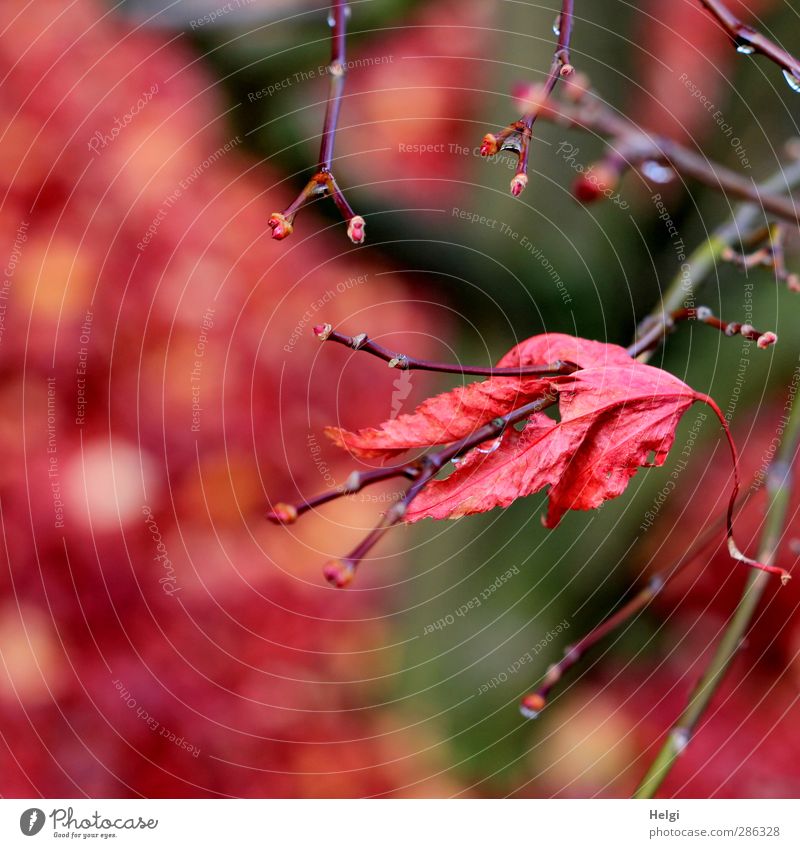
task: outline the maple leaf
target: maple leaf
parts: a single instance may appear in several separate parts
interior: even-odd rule
[[[425,400],[410,414],[404,414],[383,423],[377,428],[366,428],[353,432],[337,427],[327,427],[324,432],[338,446],[363,459],[389,460],[411,449],[449,443],[468,436],[489,420],[504,415],[549,391],[551,378],[507,376],[468,384]],[[497,368],[506,368],[548,364],[559,361],[574,363],[582,368],[619,364],[630,364],[631,360],[624,348],[562,334],[553,333],[534,336],[514,347],[499,360]]]
[[[589,510],[622,493],[639,467],[664,464],[678,423],[685,410],[700,398],[689,386],[666,372],[628,358],[627,364],[588,368],[550,382],[558,398],[560,417],[559,423],[540,413],[532,418],[522,431],[509,430],[494,451],[487,453],[478,448],[470,451],[447,479],[433,481],[418,495],[405,517],[408,522],[427,517],[450,518],[508,505],[519,497],[532,494],[549,486],[549,506],[544,526],[555,527],[568,509]]]
[[[790,577],[784,570],[754,561],[738,550],[732,535],[733,512],[739,488],[737,452],[726,422],[715,402],[669,373],[633,359],[622,347],[554,333],[531,337],[505,354],[497,367],[540,366],[559,360],[576,364],[575,372],[544,377],[498,376],[452,390],[425,401],[415,412],[354,433],[331,427],[325,431],[339,445],[362,457],[386,459],[413,448],[449,443],[446,456],[459,464],[445,479],[420,479],[392,517],[412,523],[425,518],[455,518],[509,505],[518,498],[548,489],[548,508],[543,524],[554,528],[568,510],[591,510],[622,494],[639,467],[663,466],[682,415],[695,401],[710,405],[724,429],[733,459],[734,483],[727,511],[728,552],[734,559],[780,575],[784,583]],[[528,415],[521,429],[504,425],[503,417],[548,394],[558,403],[558,421],[537,410]],[[489,422],[500,424],[487,448],[485,429]],[[397,467],[407,473],[412,467]]]

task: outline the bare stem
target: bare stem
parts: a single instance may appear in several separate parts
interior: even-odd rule
[[[557,399],[548,393],[543,396],[486,423],[467,436],[437,450],[429,451],[420,458],[407,463],[369,472],[354,472],[345,484],[329,492],[296,504],[279,503],[266,517],[272,522],[286,524],[292,523],[304,512],[316,506],[359,491],[366,485],[397,477],[406,477],[412,481],[403,498],[391,507],[376,527],[346,556],[325,565],[324,573],[329,582],[340,588],[346,586],[351,582],[362,559],[383,536],[388,529],[402,520],[411,502],[448,462],[459,458],[477,446],[499,437],[509,427],[554,404]]]
[[[544,104],[550,97],[559,79],[567,76],[574,71],[570,61],[570,46],[573,22],[573,0],[563,0],[561,12],[556,21],[557,42],[550,68],[541,90],[537,92],[534,105],[520,118],[506,127],[498,134],[489,133],[485,135],[481,147],[481,153],[485,156],[493,155],[500,150],[506,149],[514,151],[518,157],[518,163],[514,177],[511,182],[511,191],[514,196],[519,196],[529,182],[527,174],[533,126]]]
[[[611,146],[628,167],[638,167],[647,162],[656,162],[669,165],[675,170],[729,196],[756,204],[764,212],[798,226],[798,210],[793,199],[782,196],[766,184],[760,186],[753,181],[701,155],[666,137],[646,132],[627,119],[619,115],[597,98],[586,95],[579,103],[551,102],[542,108],[541,117],[562,126],[579,128],[593,132],[611,139]]]
[[[774,42],[753,28],[740,21],[726,6],[721,0],[698,0],[720,24],[730,36],[738,51],[746,53],[757,53],[765,56],[779,66],[785,73],[790,75],[800,86],[800,62],[793,56]]]
[[[330,324],[314,326],[314,332],[323,341],[332,341],[358,351],[366,352],[388,363],[389,367],[401,370],[418,370],[442,373],[495,377],[561,376],[575,372],[579,368],[576,364],[558,360],[552,363],[540,365],[498,367],[464,366],[457,364],[421,360],[401,353],[396,353],[369,339],[366,332],[352,337],[333,330]]]
[[[771,331],[761,332],[749,323],[726,322],[715,316],[710,308],[703,306],[698,307],[682,307],[666,315],[648,319],[640,325],[639,336],[635,342],[626,349],[632,358],[641,357],[657,348],[663,340],[679,323],[687,321],[696,321],[712,327],[729,336],[740,335],[744,338],[756,342],[759,348],[764,349],[777,342],[777,335]]]
[[[334,147],[346,76],[346,21],[349,13],[346,0],[332,0],[330,19],[332,28],[331,45],[331,59],[327,69],[330,81],[320,146],[319,160],[316,172],[288,207],[282,212],[273,212],[268,222],[274,239],[282,240],[292,233],[294,218],[299,209],[312,199],[322,196],[330,196],[348,226],[347,233],[353,243],[363,244],[365,222],[362,216],[356,215],[339,187],[332,170]]]

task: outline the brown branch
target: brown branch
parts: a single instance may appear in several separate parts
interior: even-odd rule
[[[794,91],[800,91],[800,63],[796,58],[774,42],[753,28],[740,21],[720,0],[699,0],[702,6],[716,19],[731,38],[737,50],[741,53],[750,54],[757,53],[765,56],[781,68],[788,83]]]
[[[622,117],[601,101],[586,94],[578,103],[550,102],[542,106],[541,117],[563,127],[583,129],[606,137],[617,164],[617,170],[613,177],[618,178],[624,168],[640,168],[647,163],[667,164],[682,175],[692,178],[731,197],[757,204],[767,213],[796,225],[800,223],[798,209],[794,200],[765,190],[753,181],[722,165],[712,162],[703,156],[666,137],[646,132],[627,119]]]
[[[507,126],[499,134],[487,133],[484,137],[481,147],[481,155],[486,156],[494,155],[501,150],[510,150],[517,154],[518,164],[510,186],[511,192],[515,197],[520,195],[527,185],[528,179],[527,175],[533,124],[545,103],[550,97],[559,79],[570,75],[574,70],[570,62],[570,45],[573,22],[573,0],[563,0],[561,12],[556,20],[557,44],[546,80],[533,98],[533,105],[521,118]]]
[[[557,398],[545,393],[543,396],[481,426],[471,434],[440,449],[427,452],[420,458],[407,463],[370,472],[355,472],[345,484],[329,492],[296,505],[279,503],[266,517],[273,522],[285,524],[293,523],[301,513],[315,506],[358,491],[365,487],[381,480],[404,476],[412,481],[404,496],[388,510],[377,526],[346,556],[328,563],[324,569],[325,578],[338,588],[346,587],[352,580],[360,563],[364,557],[392,526],[402,520],[410,504],[416,496],[448,462],[458,459],[474,448],[488,441],[496,439],[509,427],[554,404]]]
[[[330,18],[332,28],[331,45],[331,58],[328,68],[330,83],[321,139],[319,159],[317,170],[291,204],[283,212],[273,212],[268,221],[274,239],[281,240],[292,234],[295,215],[310,200],[324,196],[330,196],[347,224],[347,234],[353,243],[362,244],[365,238],[365,222],[363,217],[355,214],[338,185],[333,173],[332,166],[335,139],[344,88],[346,72],[346,20],[349,12],[346,0],[333,0]]]
[[[352,337],[334,330],[330,324],[314,326],[314,333],[323,341],[333,341],[357,351],[366,352],[388,363],[389,367],[404,370],[418,370],[442,373],[495,377],[559,376],[576,372],[578,365],[560,360],[543,365],[496,367],[466,366],[422,360],[392,351],[370,340],[365,332]]]
[[[777,341],[777,335],[771,331],[761,332],[749,323],[726,322],[715,316],[710,308],[703,306],[694,308],[682,307],[665,316],[652,317],[640,326],[639,336],[635,342],[626,349],[633,359],[657,348],[666,336],[673,331],[677,324],[687,321],[697,321],[717,329],[728,337],[738,335],[755,342],[760,349],[765,349]]]

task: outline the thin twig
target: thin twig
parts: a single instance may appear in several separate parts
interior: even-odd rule
[[[596,97],[587,93],[578,103],[550,102],[541,108],[541,117],[561,126],[587,130],[610,139],[610,145],[618,161],[628,167],[637,168],[649,162],[669,165],[677,172],[733,197],[760,206],[764,212],[798,226],[800,213],[793,199],[785,197],[726,167],[712,161],[669,138],[644,131],[632,122],[619,115]]]
[[[495,377],[561,376],[575,372],[579,368],[576,364],[560,360],[544,365],[537,365],[498,367],[464,366],[457,364],[421,360],[402,353],[394,352],[373,341],[364,333],[351,337],[334,330],[330,324],[314,326],[314,331],[320,340],[336,342],[353,350],[366,352],[388,363],[389,367],[401,370],[418,370],[442,373]]]
[[[279,503],[266,517],[275,523],[288,524],[293,523],[301,513],[315,506],[359,491],[366,486],[382,480],[404,476],[412,481],[403,498],[389,509],[379,523],[357,547],[346,556],[328,563],[324,569],[325,578],[338,588],[346,586],[351,582],[362,559],[381,538],[389,528],[402,520],[410,504],[416,496],[448,462],[458,459],[474,448],[503,434],[507,428],[551,406],[556,402],[556,397],[545,393],[541,397],[492,420],[478,428],[472,433],[438,450],[429,451],[420,458],[407,463],[371,472],[355,472],[345,484],[329,492],[296,505]]]
[[[767,57],[782,69],[790,86],[795,90],[800,90],[800,62],[793,56],[774,42],[750,26],[743,23],[719,0],[699,0],[701,4],[717,20],[730,36],[738,51],[746,54],[757,53]]]
[[[528,166],[533,126],[544,104],[550,97],[559,79],[570,75],[574,70],[570,62],[570,46],[573,22],[573,0],[563,0],[561,12],[556,20],[557,43],[545,83],[537,91],[534,104],[522,117],[507,126],[499,134],[487,133],[482,141],[481,152],[482,156],[491,156],[502,150],[510,150],[517,154],[518,164],[510,185],[511,192],[515,197],[520,195],[528,183]]]
[[[362,216],[356,215],[340,189],[333,173],[332,165],[336,133],[343,95],[346,72],[346,21],[350,11],[346,0],[333,0],[329,19],[332,27],[331,46],[331,59],[327,69],[330,79],[329,90],[322,132],[317,170],[289,206],[281,212],[273,212],[268,222],[274,239],[282,240],[292,233],[295,215],[309,200],[323,196],[330,196],[348,226],[346,232],[353,243],[360,244],[365,240],[365,222]]]

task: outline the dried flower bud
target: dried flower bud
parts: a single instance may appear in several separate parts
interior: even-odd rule
[[[765,349],[776,342],[777,342],[777,336],[773,331],[768,331],[759,336],[757,340],[757,347],[761,349]]]
[[[514,197],[518,197],[526,187],[528,182],[528,178],[526,174],[519,173],[515,175],[511,181],[510,186],[511,193]]]
[[[485,157],[495,155],[498,150],[498,141],[495,135],[491,133],[487,133],[484,137],[480,149],[480,154]]]
[[[363,217],[359,215],[355,215],[348,221],[347,235],[354,244],[362,244],[365,239],[365,221]]]
[[[293,228],[291,221],[281,212],[273,212],[268,221],[268,224],[272,231],[272,236],[274,239],[281,240],[292,234]]]
[[[266,518],[274,523],[283,524],[292,524],[297,520],[298,516],[297,508],[293,505],[285,503],[276,503],[272,511],[267,513]]]
[[[322,342],[328,339],[333,330],[332,325],[328,323],[314,326],[313,331]]]
[[[574,66],[566,62],[560,69],[560,74],[562,77],[566,77],[570,75],[574,72]]]

